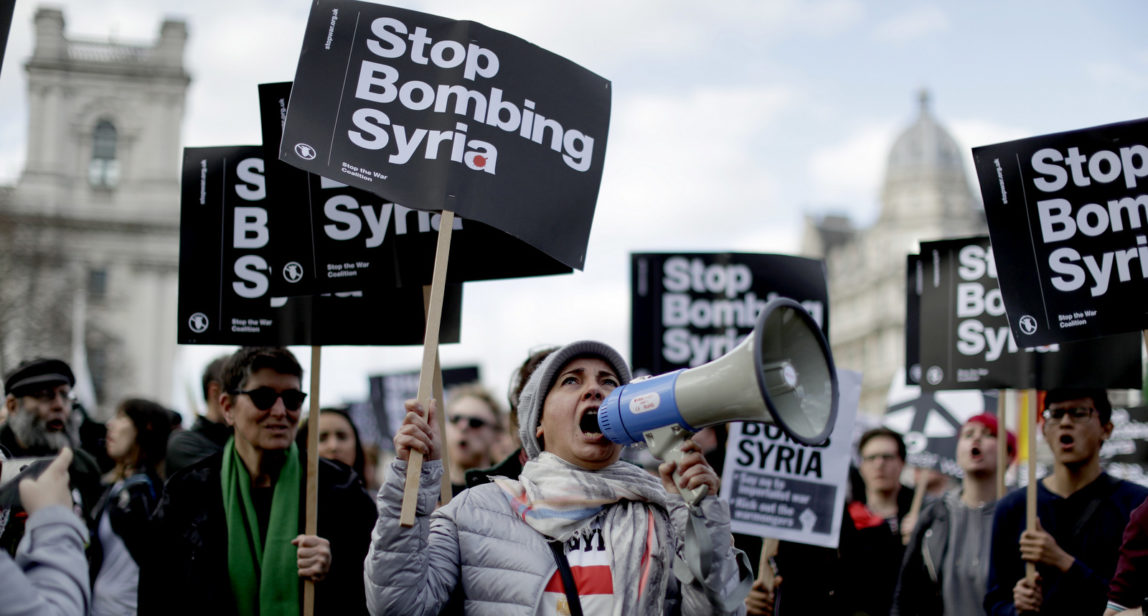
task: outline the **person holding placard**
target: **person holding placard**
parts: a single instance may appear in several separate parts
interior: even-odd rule
[[[294,441],[305,393],[300,390],[302,369],[291,351],[280,347],[242,347],[224,363],[222,404],[225,419],[235,432],[222,451],[196,463],[170,478],[153,516],[156,536],[146,565],[141,564],[139,612],[150,614],[213,615],[300,614],[304,578],[315,582],[315,608],[317,614],[357,614],[365,612],[361,568],[375,514],[369,497],[349,467],[319,459],[318,535],[303,534],[307,460]]]
[[[1026,490],[1013,491],[998,502],[994,518],[988,587],[983,606],[990,616],[1032,613],[1074,616],[1104,613],[1109,582],[1115,570],[1122,534],[1132,511],[1148,497],[1148,488],[1107,475],[1100,466],[1100,446],[1112,435],[1112,408],[1104,389],[1054,389],[1046,395],[1042,433],[1054,456],[1053,473],[1037,482],[1037,516],[1035,528],[1026,529]],[[1026,577],[1025,563],[1035,563],[1036,574],[1032,579]]]
[[[716,497],[719,479],[694,443],[687,441],[681,465],[666,463],[659,468],[661,481],[638,467],[619,460],[622,446],[605,439],[598,427],[596,410],[612,389],[630,381],[629,366],[614,349],[597,341],[571,343],[548,356],[531,376],[519,400],[520,437],[528,457],[518,481],[502,478],[469,489],[435,512],[442,470],[433,405],[424,414],[416,401],[407,401],[408,413],[395,439],[396,455],[378,496],[379,515],[366,564],[368,603],[372,613],[436,614],[456,586],[465,590],[464,613],[537,614],[663,614],[679,607],[682,614],[742,614],[750,573],[739,568],[731,542],[728,505]],[[399,522],[406,462],[412,450],[425,454],[414,527],[402,528]],[[678,493],[678,485],[692,489],[707,485],[710,494],[700,501],[700,517],[691,513]],[[690,547],[705,550],[706,558],[689,559]]]
[[[926,506],[921,512],[907,546],[894,599],[892,616],[931,616],[972,614],[981,611],[986,588],[997,480],[997,416],[985,413],[971,417],[961,426],[956,447],[956,460],[964,474],[960,488],[949,492]],[[1011,461],[1016,455],[1016,438],[1010,431],[1007,435],[1007,450]]]

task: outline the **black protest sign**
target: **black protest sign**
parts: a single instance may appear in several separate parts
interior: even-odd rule
[[[419,210],[451,210],[468,221],[478,221],[515,236],[570,267],[582,269],[602,172],[610,113],[610,82],[563,58],[516,37],[478,24],[370,3],[341,0],[315,0],[307,23],[279,155],[284,162]]]
[[[293,275],[272,277],[272,292],[283,296],[346,291],[365,288],[426,285],[431,283],[440,215],[404,207],[369,192],[307,172],[277,160],[291,87],[290,81],[259,85],[259,93],[267,169],[269,199],[289,215],[273,218],[273,235],[293,238],[285,247],[295,251]],[[571,269],[524,242],[484,224],[455,217],[446,281],[454,283],[475,280],[569,273]]]
[[[0,69],[2,69],[6,46],[9,36],[15,5],[15,0],[0,0]]]
[[[1036,137],[972,149],[1013,334],[1022,346],[1034,346],[1148,328],[1148,242],[1148,189],[1141,186],[1148,172],[1148,118],[1129,122]]]
[[[920,349],[920,298],[923,286],[923,269],[919,255],[909,254],[907,258],[906,275],[906,311],[905,334],[906,343],[905,348],[906,364],[905,381],[907,385],[918,385],[921,377],[921,370],[919,353]]]
[[[301,297],[274,297],[270,291],[270,279],[285,270],[286,261],[276,251],[285,241],[273,237],[271,220],[279,213],[267,197],[262,146],[185,148],[181,194],[180,260],[178,315],[178,342],[182,344],[286,345],[293,344],[320,345],[422,344],[425,326],[422,288],[383,289]],[[442,336],[445,341],[458,341],[461,306],[461,287],[448,287],[444,309]]]
[[[369,377],[370,404],[380,431],[380,438],[389,440],[396,434],[405,416],[406,412],[404,404],[406,400],[418,398],[419,371],[404,372],[383,374]],[[480,382],[480,372],[477,366],[442,368],[441,375],[444,392],[456,385]]]
[[[726,354],[751,332],[761,310],[768,301],[779,296],[799,301],[821,327],[823,334],[828,335],[828,294],[823,261],[784,255],[742,253],[633,253],[631,258],[632,311],[631,322],[631,349],[635,371],[659,374],[686,367],[698,366]]]
[[[928,390],[1026,388],[1085,386],[1116,388],[1139,388],[1141,381],[1140,340],[1137,334],[1125,334],[1035,348],[1021,348],[1011,334],[997,279],[996,263],[987,236],[920,243],[924,282],[920,302],[920,360],[923,371],[919,385]]]

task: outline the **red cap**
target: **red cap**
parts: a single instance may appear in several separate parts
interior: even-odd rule
[[[987,413],[983,413],[967,419],[965,424],[976,422],[981,424],[989,430],[995,435],[998,433],[998,421],[995,415]],[[1016,455],[1016,448],[1017,444],[1015,435],[1010,431],[1006,430],[1007,438],[1007,450],[1010,460],[1015,459]]]

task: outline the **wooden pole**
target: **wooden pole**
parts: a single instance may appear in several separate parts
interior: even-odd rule
[[[914,469],[914,492],[909,511],[905,517],[916,520],[919,515],[926,489],[924,477],[925,469],[918,467]],[[907,545],[910,539],[910,535],[905,533],[903,528],[901,532],[903,544]]]
[[[429,405],[432,396],[434,367],[436,362],[446,274],[454,216],[453,212],[444,209],[441,216],[432,280],[429,309],[427,313],[423,356],[417,398],[424,406]],[[409,456],[403,502],[400,517],[400,526],[411,527],[414,523],[423,456],[420,452],[412,451]]]
[[[1026,418],[1028,458],[1027,463],[1028,478],[1026,508],[1026,528],[1030,530],[1036,530],[1037,508],[1036,457],[1037,453],[1036,432],[1036,417],[1038,410],[1037,397],[1037,390],[1030,390]],[[1026,577],[1030,582],[1035,580],[1036,568],[1034,563],[1026,561]]]
[[[445,403],[443,393],[442,373],[439,354],[436,349],[433,373],[432,394],[438,407],[441,411],[438,415],[438,428],[442,445],[441,458],[444,469],[442,477],[440,492],[440,504],[444,505],[450,502],[453,493],[451,480],[449,475],[450,463],[449,451],[447,447]],[[424,293],[424,310],[429,316],[431,287],[427,285],[423,287]]]
[[[320,398],[319,394],[321,346],[314,345],[311,352],[311,369],[310,400],[307,441],[306,497],[305,510],[305,535],[317,535],[317,513],[319,452],[319,430]],[[315,589],[313,580],[307,579],[304,583],[303,616],[313,616],[314,612]]]
[[[996,437],[997,441],[997,465],[996,488],[997,500],[1001,499],[1006,493],[1005,475],[1008,467],[1007,438],[1006,415],[1008,390],[1002,389],[998,391],[998,400],[997,419],[998,425]]]
[[[771,591],[775,588],[775,575],[770,560],[777,555],[779,547],[779,540],[775,538],[763,538],[763,543],[759,563],[759,569],[757,581],[762,584]]]

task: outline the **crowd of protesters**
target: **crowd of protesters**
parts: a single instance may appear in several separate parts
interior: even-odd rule
[[[209,363],[203,374],[204,411],[187,431],[179,428],[179,415],[152,400],[123,399],[105,426],[93,421],[73,403],[73,370],[60,359],[29,359],[5,375],[0,430],[0,463],[30,465],[21,480],[0,487],[0,614],[301,614],[305,583],[313,584],[316,614],[769,614],[882,615],[1140,614],[1148,588],[1148,489],[1107,475],[1100,464],[1100,447],[1112,432],[1112,409],[1105,390],[1052,390],[1046,395],[1041,430],[1053,457],[1052,473],[1037,482],[1037,523],[1028,529],[1024,489],[996,501],[998,428],[994,414],[971,416],[959,429],[955,455],[963,476],[954,488],[921,494],[902,484],[907,452],[901,435],[885,427],[861,435],[850,498],[841,514],[840,546],[833,550],[784,541],[764,560],[761,539],[731,535],[728,506],[718,497],[723,450],[712,435],[686,442],[680,463],[664,463],[652,473],[622,459],[622,448],[597,431],[596,409],[611,390],[630,381],[630,368],[618,352],[600,342],[586,341],[533,351],[511,377],[507,419],[494,396],[476,385],[449,391],[444,408],[445,442],[440,437],[437,405],[409,401],[390,463],[378,468],[348,411],[326,407],[319,413],[318,527],[306,531],[307,460],[302,367],[288,349],[247,346]],[[413,451],[423,455],[413,527],[400,524],[408,460]],[[709,494],[690,507],[677,492],[703,486]],[[456,497],[438,506],[443,474],[448,474]],[[1010,432],[1005,450],[1012,461],[1017,446]]]

